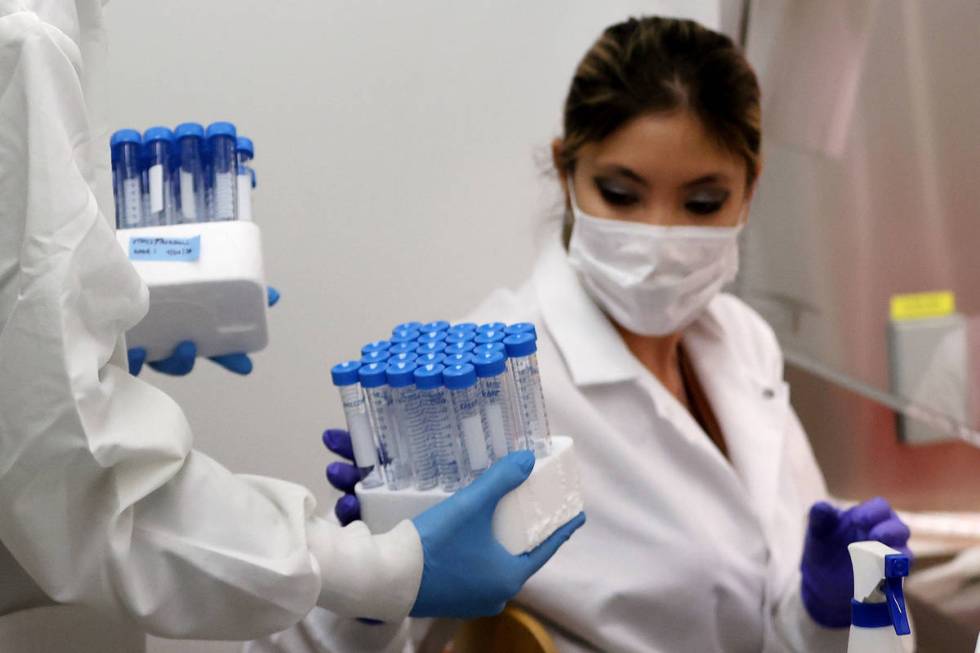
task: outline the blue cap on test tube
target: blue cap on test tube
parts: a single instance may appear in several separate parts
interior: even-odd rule
[[[205,132],[204,128],[201,124],[192,122],[178,124],[174,131],[175,137],[178,140],[185,137],[205,138]]]
[[[409,386],[414,383],[414,373],[417,367],[416,363],[409,361],[400,361],[389,364],[386,370],[387,384],[392,388],[400,388]]]
[[[445,347],[445,343],[438,341],[428,341],[418,345],[415,352],[420,355],[432,352],[437,353],[442,353]]]
[[[477,344],[472,352],[475,356],[486,352],[492,352],[504,354],[506,355],[506,348],[503,342],[489,342],[491,343]]]
[[[419,330],[423,332],[438,331],[447,331],[450,327],[450,322],[443,320],[438,320],[426,323],[421,326]]]
[[[462,352],[458,353],[445,354],[442,364],[449,366],[467,363],[471,363],[472,357],[469,353]]]
[[[414,372],[414,379],[416,386],[419,390],[429,390],[439,388],[444,385],[443,376],[444,366],[437,363],[429,363],[431,364],[419,365]]]
[[[418,331],[423,326],[421,322],[415,321],[411,321],[396,325],[392,330],[392,335],[399,331],[403,331],[407,330],[412,331]]]
[[[364,345],[361,349],[361,354],[366,354],[375,351],[387,351],[391,347],[391,343],[386,340],[378,340]]]
[[[478,324],[471,322],[467,322],[463,323],[458,323],[451,326],[448,330],[451,333],[467,333],[476,332],[478,329]]]
[[[145,130],[143,137],[144,144],[159,141],[175,142],[175,138],[174,134],[169,128],[161,126],[156,126]]]
[[[390,357],[388,350],[373,350],[375,351],[370,351],[362,355],[361,360],[362,364],[376,363],[374,362],[382,363],[386,362]]]
[[[445,340],[447,344],[451,344],[459,342],[472,342],[475,338],[477,334],[475,331],[460,331],[458,332],[448,331]]]
[[[507,337],[503,330],[486,330],[479,333],[474,340],[477,344],[485,344],[493,342],[501,342]]]
[[[412,352],[401,352],[392,354],[389,349],[389,354],[388,363],[391,364],[397,362],[416,362],[418,356]]]
[[[468,363],[447,366],[443,372],[443,380],[446,387],[451,390],[459,390],[469,388],[476,384],[477,379],[474,367]]]
[[[386,374],[387,364],[374,362],[362,365],[358,372],[360,382],[363,388],[369,389],[384,386],[387,382],[387,376]]]
[[[487,331],[503,331],[507,325],[501,322],[493,322],[491,323],[485,323],[479,326],[477,330],[480,334]]]
[[[421,334],[418,330],[410,329],[397,329],[394,330],[390,339],[389,339],[391,343],[414,342],[419,338]]]
[[[226,121],[219,121],[210,124],[207,128],[205,134],[207,139],[209,139],[220,136],[225,136],[237,139],[237,130],[234,124]]]
[[[439,342],[445,342],[447,331],[428,331],[420,334],[417,341],[420,345],[430,341]]]
[[[349,361],[344,363],[338,364],[331,368],[331,377],[334,385],[340,387],[352,385],[359,383],[359,377],[358,372],[362,364],[357,361]]]
[[[238,136],[236,140],[236,150],[245,153],[250,159],[254,157],[254,146],[253,141],[249,138],[241,136]]]
[[[418,346],[414,339],[410,341],[400,342],[393,342],[387,351],[392,355],[408,352],[409,353],[414,353]]]
[[[506,355],[496,352],[487,351],[479,354],[472,355],[472,361],[478,377],[483,378],[497,376],[506,370]]]
[[[113,133],[110,140],[110,147],[113,148],[123,143],[142,143],[142,138],[139,131],[131,129],[122,129]]]
[[[508,336],[504,341],[508,356],[512,358],[517,358],[534,354],[537,350],[536,338],[529,333],[524,333]]]
[[[475,344],[472,342],[463,341],[461,342],[446,343],[444,351],[445,354],[466,353],[470,352],[475,348]]]
[[[422,354],[417,356],[416,363],[421,366],[431,364],[441,364],[445,358],[444,354],[436,352],[428,352],[430,353]]]
[[[532,333],[535,337],[537,336],[535,324],[528,322],[510,324],[504,331],[508,335],[516,335],[522,333]]]

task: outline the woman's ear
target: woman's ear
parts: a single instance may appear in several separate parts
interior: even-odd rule
[[[553,165],[566,196],[567,196],[567,171],[563,163],[562,151],[563,145],[561,138],[556,137],[551,143]]]

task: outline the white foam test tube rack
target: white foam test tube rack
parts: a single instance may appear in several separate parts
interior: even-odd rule
[[[144,319],[127,333],[127,346],[145,348],[149,362],[171,356],[176,345],[183,341],[195,341],[199,357],[260,351],[268,343],[267,312],[268,296],[264,273],[260,230],[254,222],[224,221],[117,230],[117,240],[150,290],[149,310]]]
[[[493,533],[504,548],[515,555],[532,550],[547,539],[556,530],[584,509],[580,479],[575,458],[572,438],[553,435],[551,453],[547,456],[538,459],[528,480],[502,498],[497,507],[493,519]],[[373,533],[386,533],[404,519],[411,519],[449,497],[452,493],[437,488],[428,490],[407,489],[392,491],[384,487],[366,488],[359,483],[354,490],[360,502],[362,519]]]

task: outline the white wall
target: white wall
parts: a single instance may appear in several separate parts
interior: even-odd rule
[[[559,134],[561,105],[576,62],[605,26],[634,14],[682,12],[709,25],[718,25],[717,0],[542,0],[460,1],[297,0],[290,2],[170,0],[164,2],[115,2],[108,5],[112,129],[228,119],[256,141],[259,186],[255,198],[256,220],[263,228],[268,279],[283,292],[282,303],[270,312],[272,341],[267,350],[255,356],[256,372],[238,379],[203,360],[189,378],[171,379],[146,371],[144,377],[179,399],[195,429],[198,447],[236,471],[280,476],[308,486],[327,509],[333,501],[322,472],[329,459],[318,438],[326,426],[343,424],[327,365],[351,357],[360,343],[383,336],[390,324],[407,319],[458,318],[496,285],[517,285],[531,269],[535,236],[557,199],[555,182],[544,173],[550,139]],[[151,641],[150,651],[232,651],[232,644]]]

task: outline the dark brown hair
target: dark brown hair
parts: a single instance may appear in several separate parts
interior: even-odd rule
[[[728,37],[710,30],[693,21],[658,17],[630,18],[607,28],[578,65],[564,106],[563,137],[557,163],[564,171],[573,171],[579,148],[588,143],[599,142],[636,117],[646,114],[685,110],[693,112],[720,146],[746,161],[746,187],[751,187],[758,173],[761,141],[760,118],[760,92],[755,74],[741,52]]]

